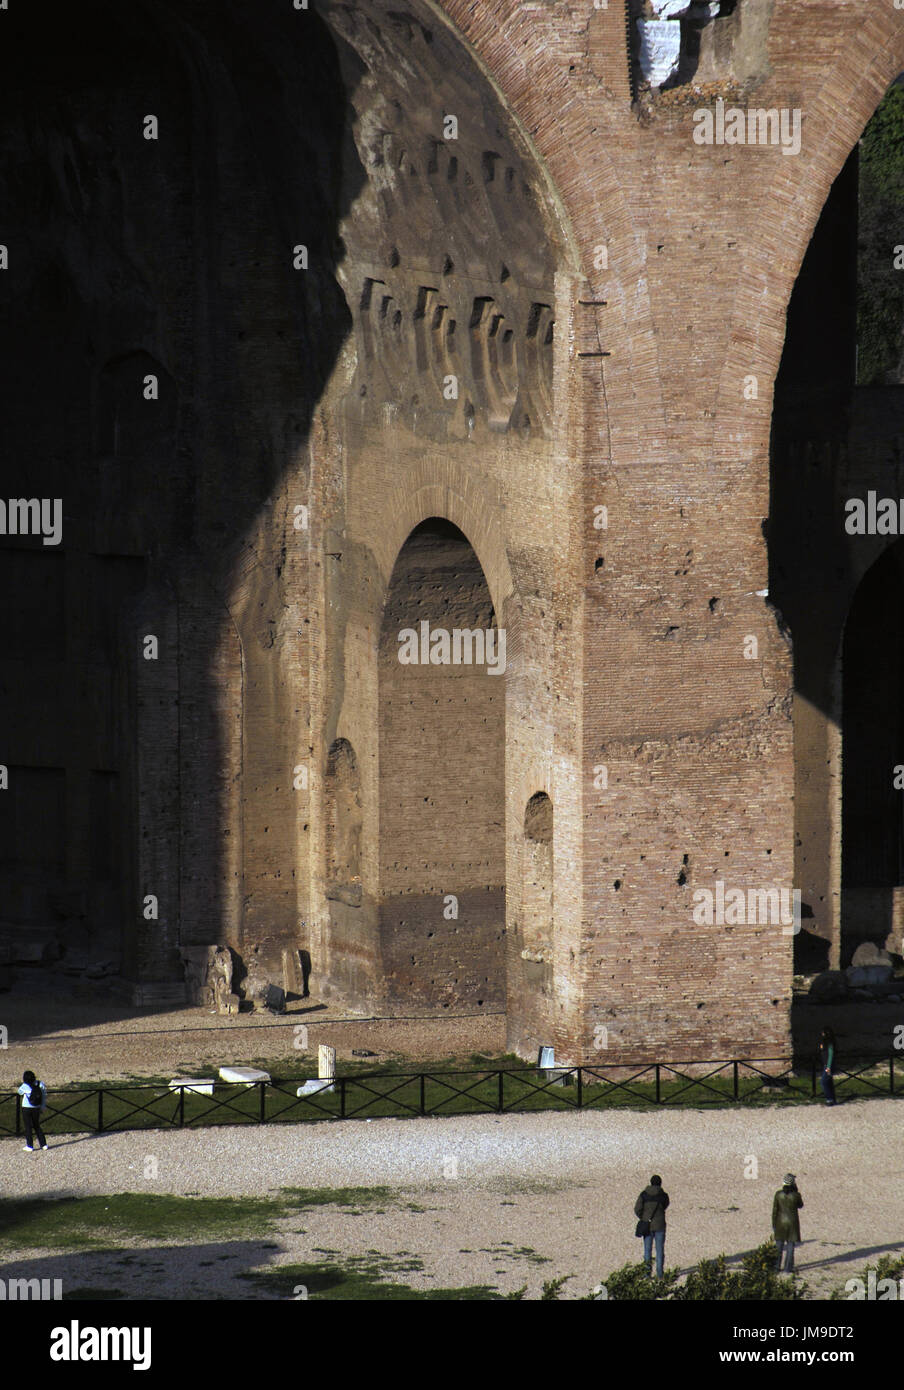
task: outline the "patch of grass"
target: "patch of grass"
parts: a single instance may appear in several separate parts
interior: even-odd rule
[[[405,1284],[387,1281],[383,1275],[405,1268],[388,1260],[375,1261],[362,1258],[336,1263],[284,1265],[272,1270],[247,1272],[238,1276],[263,1292],[289,1299],[297,1299],[299,1286],[306,1290],[308,1299],[340,1301],[453,1301],[498,1300],[502,1297],[494,1288],[484,1285],[439,1289],[417,1290]],[[406,1268],[417,1269],[419,1265],[411,1264]]]
[[[194,1198],[136,1193],[78,1198],[13,1198],[0,1200],[0,1248],[86,1249],[109,1248],[112,1241],[146,1240],[183,1242],[187,1240],[227,1238],[270,1230],[274,1219],[286,1213],[281,1203],[267,1198]]]
[[[551,1259],[541,1255],[530,1247],[523,1247],[515,1248],[512,1243],[505,1241],[494,1247],[481,1247],[481,1252],[490,1254],[498,1257],[503,1256],[513,1260],[522,1259],[537,1265],[551,1263]]]
[[[392,1203],[394,1196],[393,1190],[386,1186],[368,1187],[329,1188],[284,1188],[280,1190],[294,1211],[303,1211],[317,1206],[334,1205],[342,1207],[359,1209],[373,1206],[377,1203]]]

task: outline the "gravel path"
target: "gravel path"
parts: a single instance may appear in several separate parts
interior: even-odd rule
[[[287,1187],[389,1187],[394,1191],[381,1210],[317,1207],[281,1224],[274,1241],[215,1247],[202,1262],[198,1247],[149,1252],[155,1263],[131,1272],[138,1279],[156,1279],[159,1294],[160,1260],[167,1268],[171,1297],[235,1296],[234,1270],[377,1251],[399,1263],[398,1279],[418,1287],[489,1284],[504,1291],[526,1283],[533,1297],[552,1274],[573,1274],[572,1297],[584,1293],[608,1271],[637,1256],[632,1210],[634,1197],[655,1169],[672,1197],[666,1262],[687,1267],[706,1255],[743,1253],[769,1236],[772,1195],[787,1168],[796,1172],[805,1203],[798,1265],[816,1289],[837,1287],[876,1253],[904,1248],[904,1205],[897,1196],[904,1168],[898,1137],[902,1112],[892,1099],[840,1105],[729,1111],[597,1112],[324,1123],[312,1125],[127,1133],[58,1140],[46,1155],[24,1155],[20,1140],[0,1142],[0,1181],[4,1195],[82,1195],[136,1190],[198,1195],[263,1195]],[[157,1158],[157,1178],[143,1178],[148,1155]],[[404,1269],[408,1255],[424,1268]]]

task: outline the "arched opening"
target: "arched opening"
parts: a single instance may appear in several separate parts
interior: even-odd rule
[[[504,1000],[505,855],[504,842],[505,642],[478,557],[464,534],[450,522],[436,516],[416,526],[401,549],[391,577],[382,621],[379,652],[380,872],[380,933],[387,999],[450,1008],[498,1007]]]
[[[801,890],[802,931],[795,939],[795,969],[807,973],[847,963],[860,939],[884,940],[892,926],[892,892],[899,879],[900,809],[892,793],[893,750],[899,744],[897,619],[887,611],[898,591],[898,561],[887,551],[899,529],[879,529],[869,518],[869,498],[900,498],[899,465],[904,426],[900,341],[904,300],[891,225],[904,208],[904,97],[898,80],[887,93],[834,182],[813,235],[788,306],[785,346],[775,387],[771,457],[769,598],[790,628],[794,649],[795,883]],[[862,504],[868,520],[861,528],[851,517],[854,504]]]
[[[904,541],[898,541],[875,562],[857,588],[845,629],[842,662],[843,691],[842,866],[842,923],[845,958],[866,939],[884,947],[890,934],[895,951],[900,943],[900,922],[895,922],[895,908],[904,888],[904,794],[897,770],[904,765]]]

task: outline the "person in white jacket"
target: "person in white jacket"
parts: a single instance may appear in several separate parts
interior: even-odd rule
[[[42,1151],[47,1150],[48,1146],[40,1122],[41,1110],[46,1107],[46,1086],[36,1078],[32,1071],[26,1070],[23,1074],[23,1083],[18,1088],[18,1093],[22,1098],[22,1113],[25,1130],[26,1143],[24,1147],[25,1151],[32,1152],[34,1148],[34,1139],[37,1138]]]

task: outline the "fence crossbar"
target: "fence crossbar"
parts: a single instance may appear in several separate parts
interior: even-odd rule
[[[492,1080],[496,1073],[489,1071],[479,1075],[477,1079],[469,1085],[463,1088],[452,1086],[447,1082],[442,1074],[422,1073],[424,1082],[433,1082],[446,1088],[452,1093],[429,1107],[429,1114],[436,1113],[444,1106],[457,1098],[466,1097],[474,1090]],[[491,1102],[480,1097],[474,1096],[470,1097],[488,1111],[495,1112],[497,1108],[495,1100]],[[470,1073],[450,1073],[453,1075],[468,1074]]]
[[[687,1082],[669,1097],[664,1097],[658,1102],[663,1105],[674,1104],[685,1091],[692,1089],[696,1086],[700,1086],[709,1091],[721,1101],[732,1098],[716,1088],[708,1084],[709,1080],[726,1071],[732,1064],[728,1062],[721,1064],[703,1076],[698,1078],[692,1077],[676,1068],[660,1063],[661,1070]]]
[[[336,1113],[334,1109],[313,1098],[320,1093],[316,1092],[306,1096],[292,1096],[291,1091],[284,1089],[283,1083],[275,1082],[269,1082],[270,1090],[276,1094],[289,1097],[289,1103],[282,1107],[272,1118],[278,1123],[287,1112],[305,1106],[309,1106],[319,1111],[328,1118],[336,1118]],[[338,1078],[334,1083],[337,1091],[340,1085]],[[298,1085],[294,1082],[285,1084]],[[335,1094],[328,1092],[325,1094]]]
[[[95,1101],[100,1087],[90,1090],[73,1093],[73,1100],[66,1104],[48,1104],[46,1109],[41,1113],[49,1119],[58,1115],[81,1127],[88,1132],[97,1132],[97,1125],[94,1120],[88,1121],[70,1113],[72,1107],[90,1098]],[[64,1092],[56,1094],[70,1094]]]
[[[541,1082],[529,1074],[516,1070],[502,1074],[515,1076],[534,1094],[540,1094],[550,1090],[554,1087],[559,1087],[564,1091],[563,1078],[569,1076],[577,1077],[581,1068],[555,1068],[556,1076]],[[555,1098],[564,1100],[566,1108],[577,1108],[577,1099],[564,1095],[560,1097],[557,1094]],[[521,1098],[503,1104],[503,1111],[512,1111]]]
[[[395,1093],[407,1084],[416,1079],[419,1074],[406,1074],[400,1078],[395,1086],[384,1092],[375,1090],[364,1083],[360,1077],[346,1078],[346,1102],[345,1117],[348,1118],[370,1107],[375,1100],[382,1101],[393,1099]],[[370,1093],[371,1099],[367,1099],[360,1105],[350,1109],[348,1103],[348,1087],[353,1084],[360,1089]],[[420,1115],[420,1105],[411,1105],[402,1100],[398,1099],[393,1102],[405,1111],[415,1115]],[[372,1075],[371,1079],[376,1079],[380,1076],[391,1075],[385,1073]]]
[[[737,1066],[746,1068],[749,1073],[753,1073],[752,1077],[741,1077],[739,1072],[739,1079],[756,1079],[758,1089],[768,1085],[782,1085],[787,1084],[789,1091],[801,1092],[807,1089],[806,1085],[802,1082],[795,1084],[793,1067],[789,1066],[777,1073],[765,1073],[749,1062],[739,1062]]]
[[[258,1123],[255,1117],[247,1111],[240,1110],[236,1103],[240,1096],[233,1097],[227,1096],[218,1097],[215,1090],[213,1094],[202,1096],[208,1104],[206,1109],[201,1111],[197,1116],[190,1117],[185,1114],[184,1121],[184,1127],[188,1128],[200,1122],[205,1122],[211,1110],[218,1110],[222,1109],[233,1110],[245,1123]],[[249,1095],[263,1083],[255,1082],[243,1087],[244,1094]],[[190,1094],[201,1094],[192,1091],[191,1085],[175,1089],[174,1094],[178,1097],[180,1092]]]
[[[876,1064],[867,1062],[863,1067],[855,1071],[846,1068],[842,1070],[842,1078],[835,1074],[836,1084],[844,1084],[844,1079],[851,1080],[858,1080],[872,1089],[887,1095],[887,1080],[884,1085],[880,1085],[875,1081],[866,1077],[864,1073],[868,1070],[874,1068]]]
[[[641,1078],[650,1073],[655,1076],[655,1064],[650,1064],[622,1081],[615,1081],[600,1074],[600,1069],[585,1067],[581,1069],[584,1077],[592,1076],[598,1084],[606,1086],[608,1089],[598,1096],[587,1099],[586,1092],[583,1103],[583,1108],[592,1107],[601,1103],[613,1091],[625,1091],[625,1093],[645,1102],[649,1103],[650,1098],[639,1091],[632,1090],[632,1083],[639,1082]],[[584,1085],[588,1083],[585,1078]]]
[[[104,1098],[118,1099],[121,1103],[130,1107],[125,1114],[112,1122],[105,1119],[103,1129],[108,1130],[114,1130],[123,1120],[128,1119],[133,1115],[143,1112],[148,1114],[158,1121],[165,1120],[166,1116],[152,1110],[150,1106],[157,1102],[162,1102],[172,1097],[174,1100],[173,1117],[167,1122],[172,1125],[178,1112],[179,1100],[178,1090],[164,1093],[158,1093],[153,1096],[150,1103],[145,1105],[124,1100],[117,1089],[109,1089],[103,1088]],[[157,1088],[147,1088],[153,1090]]]

